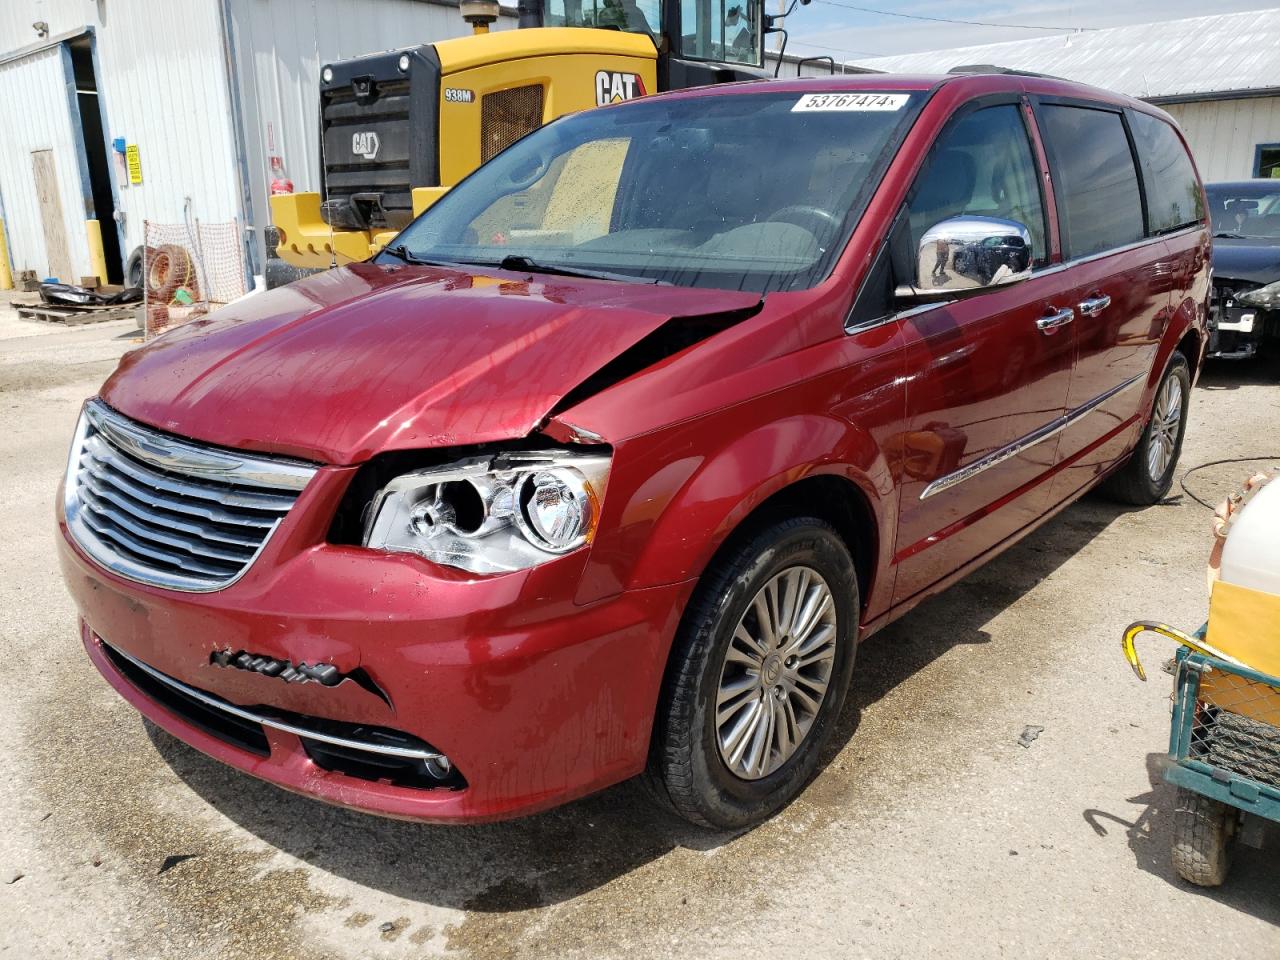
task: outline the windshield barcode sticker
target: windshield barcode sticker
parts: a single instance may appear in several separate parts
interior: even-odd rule
[[[857,112],[862,111],[898,111],[908,102],[909,94],[857,93],[828,93],[803,95],[792,108],[792,112],[835,111]]]

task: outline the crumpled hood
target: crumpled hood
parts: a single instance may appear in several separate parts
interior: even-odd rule
[[[1215,279],[1228,279],[1268,284],[1280,280],[1280,244],[1273,240],[1235,240],[1217,237],[1213,242],[1213,269]]]
[[[102,399],[120,412],[159,429],[227,447],[266,451],[336,464],[356,463],[385,450],[454,446],[526,436],[566,393],[669,319],[748,309],[760,302],[757,294],[491,272],[478,274],[445,268],[355,264],[324,273],[221,309],[207,319],[195,320],[126,355],[101,391]]]

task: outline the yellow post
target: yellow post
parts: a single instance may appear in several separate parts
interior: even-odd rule
[[[12,274],[10,266],[6,235],[3,220],[0,220],[0,290],[12,290],[14,286]]]
[[[107,271],[100,224],[96,219],[86,220],[86,230],[88,242],[91,274],[97,276],[99,284],[105,284],[107,280]]]

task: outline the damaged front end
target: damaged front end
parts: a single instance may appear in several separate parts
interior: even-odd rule
[[[1264,285],[1253,281],[1215,278],[1209,323],[1210,337],[1208,357],[1224,359],[1248,359],[1274,348],[1276,341],[1280,339],[1280,281]]]
[[[529,569],[574,551],[594,540],[614,454],[604,435],[561,417],[577,405],[759,313],[763,300],[749,307],[694,317],[675,317],[667,320],[568,391],[544,416],[538,428],[526,439],[478,445],[473,448],[393,452],[374,457],[360,468],[338,510],[331,533],[331,542],[390,552],[415,554],[433,563],[474,574],[497,574]]]

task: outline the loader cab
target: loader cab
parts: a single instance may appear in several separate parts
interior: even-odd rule
[[[659,52],[659,90],[667,90],[735,80],[758,79],[763,75],[766,18],[763,0],[545,0],[544,25],[551,27],[576,27],[617,30],[651,36]]]

